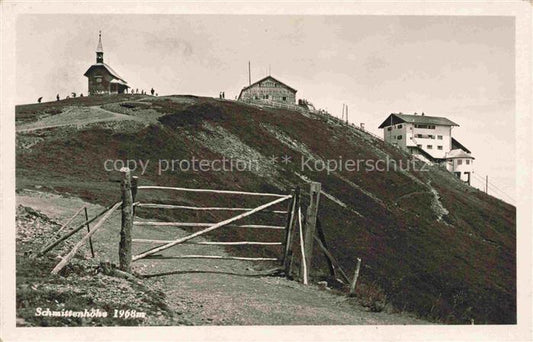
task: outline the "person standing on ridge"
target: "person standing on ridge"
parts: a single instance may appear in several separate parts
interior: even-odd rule
[[[57,101],[61,100],[60,99],[60,97],[58,93],[56,96]]]
[[[151,92],[152,97],[153,96],[155,92],[155,91],[152,87]]]

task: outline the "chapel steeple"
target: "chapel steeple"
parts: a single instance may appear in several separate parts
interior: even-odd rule
[[[96,62],[99,63],[103,63],[103,50],[101,36],[101,31],[99,31],[99,39],[98,44],[96,50]]]

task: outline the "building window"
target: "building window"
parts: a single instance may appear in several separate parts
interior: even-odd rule
[[[466,162],[466,165],[470,165],[470,160],[468,159],[464,162]]]
[[[265,99],[269,99],[269,95],[267,95],[269,94],[265,95]]]
[[[443,146],[439,146],[441,145],[437,146],[438,151],[439,150],[443,150]]]
[[[420,144],[417,145],[418,148],[422,148],[422,145]]]
[[[432,145],[427,145],[427,149],[432,149]]]
[[[435,136],[433,135],[428,135],[428,138],[433,139],[435,139]]]
[[[393,128],[389,126],[388,128],[387,126],[387,131],[391,131],[392,129]]]
[[[401,129],[403,126],[401,124],[396,127],[399,129]]]
[[[416,137],[419,138],[423,138],[422,134],[416,134]]]
[[[402,135],[398,135],[397,138],[397,140],[402,140]]]
[[[102,77],[96,77],[95,79],[96,83],[101,83],[102,81]]]
[[[285,96],[281,98],[283,99],[281,100],[286,101],[287,98]]]
[[[462,159],[458,159],[457,161],[457,165],[462,165]]]
[[[444,139],[443,138],[443,136],[441,135],[437,135],[437,139],[440,140]]]

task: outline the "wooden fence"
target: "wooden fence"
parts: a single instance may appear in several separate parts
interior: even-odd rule
[[[326,258],[332,275],[350,285],[353,294],[359,272],[360,264],[359,260],[353,280],[349,278],[328,249],[318,215],[319,202],[321,191],[321,183],[310,182],[308,205],[303,216],[299,188],[293,189],[290,194],[263,193],[227,190],[203,189],[157,186],[138,186],[138,177],[132,177],[129,168],[122,168],[121,173],[121,201],[107,207],[89,220],[85,206],[79,209],[54,235],[62,231],[85,209],[85,222],[44,246],[35,256],[42,256],[66,240],[85,227],[88,231],[61,260],[51,272],[56,275],[69,263],[81,246],[88,243],[93,257],[95,256],[91,238],[104,224],[104,222],[121,206],[121,226],[119,248],[119,270],[130,274],[132,262],[146,258],[171,259],[206,259],[260,261],[279,261],[282,270],[287,277],[292,278],[295,257],[300,257],[300,275],[304,284],[308,284],[313,258],[313,246],[315,242]],[[267,202],[256,207],[206,207],[156,203],[145,203],[136,201],[138,191],[149,191],[154,190],[246,196],[260,198],[268,198]],[[222,246],[282,246],[282,251],[280,257],[257,257],[206,255],[189,255],[163,256],[159,253],[180,244],[189,244],[201,246],[217,245]],[[219,222],[174,222],[138,221],[134,220],[136,208],[175,210],[190,210],[204,212],[235,212],[239,214]],[[194,239],[224,227],[236,227],[246,229],[268,229],[284,231],[282,241],[194,241]],[[131,238],[133,226],[158,227],[195,227],[203,229],[186,236],[173,240]],[[260,212],[285,216],[285,225],[257,224],[238,224],[237,222]],[[159,245],[132,256],[132,246],[133,242]],[[271,208],[282,203],[286,203],[286,210],[276,210]],[[101,217],[91,230],[88,224]],[[293,254],[293,249],[299,246],[298,252]]]
[[[300,273],[303,283],[308,285],[313,257],[313,250],[314,240],[327,259],[331,274],[349,284],[351,281],[327,248],[324,234],[318,219],[318,212],[321,189],[321,184],[316,182],[310,182],[309,199],[309,204],[303,216],[302,212],[299,188],[293,189],[290,194],[264,193],[227,190],[203,189],[196,189],[177,187],[155,186],[138,186],[138,179],[131,176],[128,169],[123,169],[121,185],[122,193],[122,215],[121,238],[119,246],[119,268],[123,271],[131,273],[131,263],[146,258],[169,259],[206,259],[264,261],[279,261],[282,269],[287,277],[292,277],[295,256],[293,252],[294,248],[299,246],[300,268]],[[236,195],[261,198],[269,198],[269,201],[256,207],[206,207],[156,203],[147,203],[136,201],[137,192],[152,190],[161,190],[178,192],[203,193],[223,195]],[[187,255],[165,256],[157,254],[181,244],[232,246],[282,246],[282,253],[278,258],[264,257],[245,257],[209,255]],[[134,221],[135,208],[182,210],[189,210],[207,212],[225,211],[230,212],[239,212],[239,214],[219,222],[178,222]],[[236,227],[246,229],[263,229],[284,230],[284,235],[283,241],[194,241],[194,239],[224,227]],[[133,226],[158,227],[195,227],[204,229],[173,240],[147,239],[132,239],[132,230]],[[276,215],[285,215],[286,219],[285,225],[251,224],[240,224],[236,222],[260,212]],[[132,256],[132,246],[133,242],[159,245]],[[271,210],[274,206],[283,203],[287,203],[287,210]],[[297,232],[300,239],[294,241]]]

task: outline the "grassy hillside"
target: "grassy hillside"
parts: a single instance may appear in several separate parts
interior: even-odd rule
[[[346,271],[351,274],[357,257],[362,257],[361,284],[385,293],[388,301],[397,309],[414,312],[426,318],[455,323],[516,323],[516,235],[514,207],[463,184],[438,166],[429,167],[428,171],[367,171],[363,166],[358,172],[341,170],[331,172],[314,170],[301,165],[302,158],[317,162],[333,159],[373,161],[391,159],[406,164],[410,157],[392,146],[334,118],[278,109],[264,109],[235,102],[189,96],[155,97],[130,96],[72,99],[68,101],[17,107],[17,125],[80,107],[100,105],[102,109],[139,118],[158,112],[158,122],[126,121],[88,124],[81,127],[61,127],[22,133],[17,136],[17,188],[41,186],[46,190],[76,194],[87,200],[106,205],[119,198],[119,184],[109,182],[103,163],[110,159],[149,160],[145,175],[136,170],[142,184],[279,192],[286,192],[297,185],[302,188],[304,206],[308,187],[305,179],[322,182],[322,189],[330,196],[321,198],[319,214],[329,247]],[[193,159],[257,159],[258,168],[250,171],[218,172],[212,171],[158,172],[158,160]],[[141,200],[201,205],[253,206],[260,203],[236,197],[195,195],[180,196],[162,192],[138,193]],[[227,218],[232,214],[216,213],[162,212],[146,209],[137,213],[142,216],[184,221],[207,222]],[[213,232],[217,239],[229,241],[238,239],[273,240],[281,238],[281,232],[228,229]],[[236,255],[280,255],[280,247],[262,248],[230,249]],[[317,279],[328,274],[325,261],[316,249],[312,275]],[[255,217],[250,223],[283,223],[283,218]],[[284,155],[291,156],[291,163],[281,162]]]

